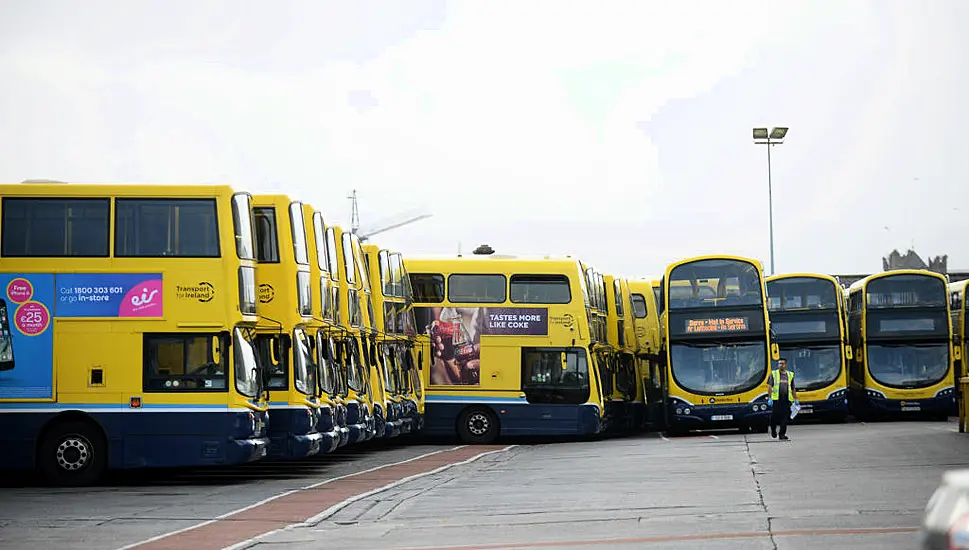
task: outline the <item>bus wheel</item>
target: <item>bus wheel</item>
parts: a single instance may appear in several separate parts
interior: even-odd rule
[[[44,476],[54,484],[62,486],[82,486],[89,485],[97,481],[105,471],[107,463],[107,445],[100,431],[94,426],[86,422],[68,421],[53,426],[45,435],[39,448],[38,464]]]
[[[458,433],[462,440],[468,443],[479,444],[487,444],[493,442],[497,437],[500,431],[497,418],[490,410],[482,407],[473,407],[464,411],[459,418],[458,425]]]

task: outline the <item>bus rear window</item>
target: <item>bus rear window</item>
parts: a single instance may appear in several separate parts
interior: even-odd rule
[[[632,306],[634,317],[639,319],[647,317],[648,313],[647,306],[643,294],[632,294]]]
[[[220,254],[216,201],[212,199],[116,199],[116,216],[115,257],[178,257],[219,258]]]
[[[99,199],[19,198],[3,198],[2,205],[2,256],[7,257],[108,257],[108,246],[110,199]]]
[[[437,274],[410,274],[410,278],[414,301],[418,303],[439,303],[444,301],[444,276]]]
[[[275,212],[275,208],[271,207],[255,207],[253,210],[255,224],[255,230],[256,258],[259,263],[279,263],[277,228]]]
[[[524,274],[520,275],[511,275],[510,290],[511,302],[516,303],[539,304],[566,304],[571,302],[571,296],[569,280],[565,275],[533,275]]]
[[[506,280],[504,275],[492,274],[485,275],[453,274],[448,277],[447,289],[449,301],[457,303],[503,303],[506,299]]]

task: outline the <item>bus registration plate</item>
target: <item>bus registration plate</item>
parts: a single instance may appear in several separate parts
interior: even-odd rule
[[[921,411],[920,406],[916,405],[912,406],[902,406],[901,409],[903,411]]]
[[[717,421],[726,421],[733,420],[733,415],[712,415],[710,420]]]

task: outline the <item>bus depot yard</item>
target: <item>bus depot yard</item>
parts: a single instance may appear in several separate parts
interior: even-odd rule
[[[799,451],[764,450],[765,459],[784,460],[763,475],[786,468],[818,474],[804,479],[836,494],[843,489],[826,483],[842,466],[856,480],[913,459],[922,466],[872,482],[877,501],[892,483],[935,483],[929,465],[956,465],[965,421],[966,285],[927,270],[894,270],[873,274],[845,288],[832,276],[813,273],[765,274],[759,260],[724,254],[681,259],[653,279],[632,279],[605,273],[579,257],[512,257],[483,246],[470,255],[418,257],[386,249],[328,221],[314,206],[282,194],[254,195],[227,186],[62,184],[42,181],[0,186],[0,450],[0,470],[38,472],[46,485],[95,487],[110,475],[166,475],[164,469],[193,470],[227,485],[208,495],[173,492],[188,498],[167,518],[209,516],[222,518],[165,540],[196,549],[206,537],[255,537],[268,525],[300,523],[360,495],[407,495],[406,502],[449,493],[449,483],[406,491],[397,489],[462,472],[508,473],[506,494],[517,494],[522,503],[539,499],[535,514],[562,501],[544,483],[576,489],[576,502],[593,499],[585,511],[663,508],[666,499],[706,502],[726,515],[745,489],[707,464],[674,456],[670,468],[694,467],[690,479],[640,498],[626,486],[671,458],[662,449],[690,449],[685,456],[742,450],[754,482],[759,466],[752,445],[774,441],[765,433],[778,393],[767,386],[775,364],[784,357],[795,381],[800,409],[796,422],[817,419],[821,424],[796,429]],[[329,482],[329,465],[362,452],[376,466]],[[503,448],[502,440],[513,436],[565,438],[561,446]],[[466,492],[439,512],[455,515],[490,501]],[[420,452],[424,437],[456,438],[468,445]],[[908,438],[943,442],[936,459],[902,443]],[[926,503],[921,492],[899,484],[906,511]],[[111,499],[111,484],[89,491],[39,494]],[[517,472],[531,472],[541,484],[525,498]],[[398,505],[378,498],[366,502],[389,518]],[[836,452],[856,453],[861,443],[871,438],[869,453],[838,460]],[[383,443],[395,449],[386,455],[373,450]],[[4,503],[23,510],[15,494]],[[753,530],[735,537],[760,541]],[[960,416],[955,433],[946,419]],[[505,470],[504,461],[526,460]]]
[[[849,548],[887,550],[917,548],[919,519],[944,470],[969,464],[969,441],[952,422],[904,422],[795,425],[790,442],[780,442],[765,435],[722,431],[678,437],[648,433],[591,441],[541,441],[513,439],[492,445],[369,443],[296,462],[265,461],[234,468],[118,474],[101,487],[54,489],[33,487],[6,477],[0,502],[0,548],[175,549],[255,548],[259,550],[344,548],[401,549],[655,548],[659,549],[716,548],[786,549]]]

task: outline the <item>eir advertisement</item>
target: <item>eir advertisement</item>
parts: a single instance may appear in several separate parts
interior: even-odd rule
[[[448,307],[416,308],[415,314],[424,322],[426,333],[430,338],[433,351],[430,375],[430,385],[461,386],[480,386],[480,340],[482,335],[519,336],[548,336],[548,308],[480,307],[476,308]]]
[[[163,316],[162,274],[108,273],[86,273],[82,274],[0,274],[0,381],[0,399],[49,399],[53,397],[54,377],[54,320],[60,318],[158,318]]]

